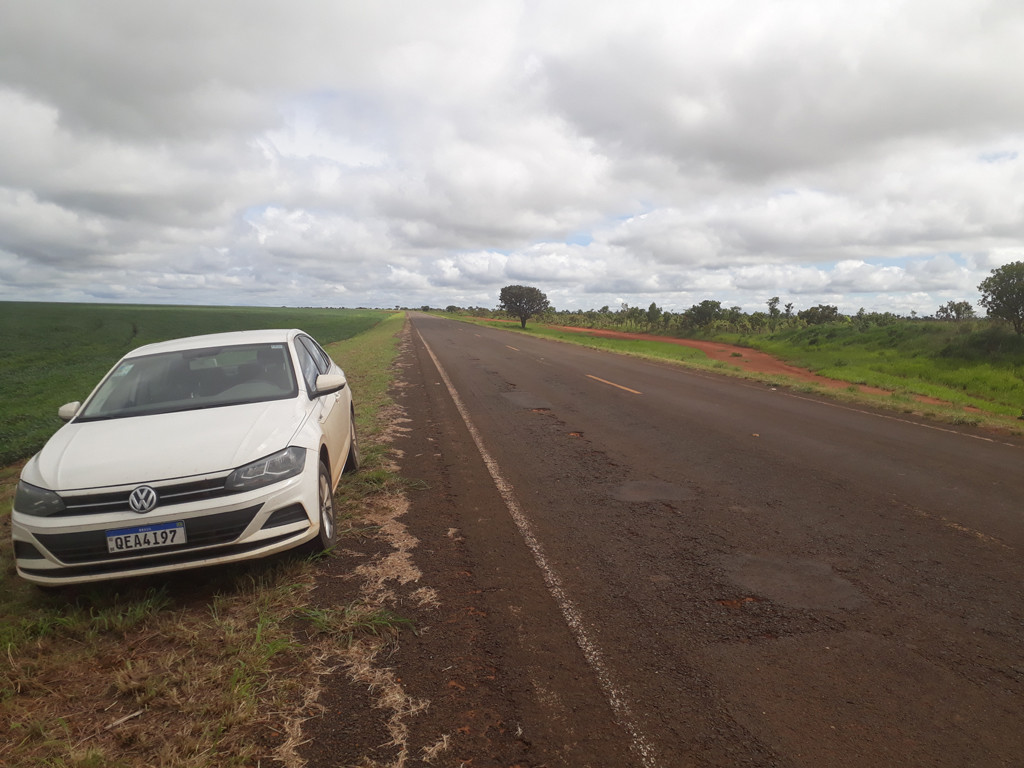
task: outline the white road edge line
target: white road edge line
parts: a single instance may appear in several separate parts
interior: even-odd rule
[[[551,566],[541,544],[534,534],[532,525],[520,506],[511,486],[502,474],[497,463],[488,452],[463,403],[441,364],[421,334],[416,332],[433,361],[453,400],[521,536],[531,552],[549,590],[558,605],[569,628],[595,675],[619,722],[629,732],[632,750],[639,755],[647,768],[658,768],[653,749],[637,723],[630,706],[621,690],[613,681],[600,650],[587,632],[578,609],[565,592],[561,579]]]

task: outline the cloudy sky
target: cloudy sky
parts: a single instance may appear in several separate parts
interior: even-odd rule
[[[755,312],[776,294],[799,309],[819,304],[929,315],[948,300],[978,301],[977,285],[994,267],[1024,258],[1024,8],[1019,0],[560,0],[302,1],[0,0],[0,300],[319,306],[495,306],[502,285],[535,284],[560,309],[657,305],[678,311],[707,298]]]

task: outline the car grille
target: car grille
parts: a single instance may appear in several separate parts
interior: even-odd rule
[[[221,477],[166,485],[150,484],[157,492],[159,500],[158,507],[164,507],[169,505],[211,500],[230,495],[236,492],[225,489],[226,475]],[[132,512],[127,499],[136,486],[114,492],[90,493],[78,495],[62,495],[66,509],[52,517],[65,517],[115,512]]]
[[[225,544],[235,541],[243,532],[263,505],[257,505],[245,509],[198,517],[184,520],[187,541],[183,544],[151,550],[151,554],[157,557],[179,551]],[[144,568],[149,554],[130,550],[125,552],[109,553],[105,529],[81,532],[54,534],[35,534],[39,542],[61,562],[71,564],[100,560],[107,561],[134,557]]]

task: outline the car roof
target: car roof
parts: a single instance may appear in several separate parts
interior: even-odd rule
[[[263,329],[220,333],[187,337],[148,344],[131,351],[125,357],[131,357],[186,350],[249,344],[286,343],[291,339],[304,332],[298,329]]]

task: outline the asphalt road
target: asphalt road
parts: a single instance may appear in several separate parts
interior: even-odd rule
[[[410,430],[400,441],[402,474],[422,481],[406,519],[422,544],[414,556],[444,605],[394,660],[412,693],[431,700],[432,728],[450,720],[452,743],[445,758],[451,765],[686,766],[1014,766],[1024,764],[1024,564],[1023,475],[1024,443],[838,404],[790,391],[415,314],[401,397]]]

